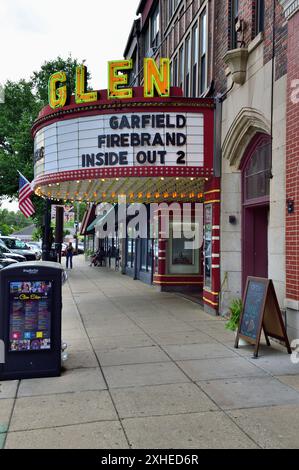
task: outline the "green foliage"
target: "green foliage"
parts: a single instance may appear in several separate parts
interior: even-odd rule
[[[19,211],[15,213],[6,209],[0,209],[0,230],[1,234],[6,236],[11,234],[15,231],[20,230],[25,227],[32,224],[32,220],[25,218],[23,214]]]
[[[42,237],[42,231],[41,227],[35,227],[37,228],[33,231],[32,236],[32,240],[35,241],[40,241]]]
[[[76,67],[82,64],[77,59],[73,59],[71,55],[66,59],[64,59],[59,56],[54,60],[45,62],[41,67],[40,71],[33,73],[32,78],[32,82],[38,98],[42,102],[42,106],[45,106],[48,102],[48,81],[50,76],[55,72],[60,71],[64,71],[67,76],[67,88],[69,93],[73,95],[75,88],[75,77]],[[90,78],[89,73],[87,78]]]
[[[230,317],[228,321],[225,326],[227,330],[228,329],[232,331],[235,331],[238,327],[243,307],[242,303],[242,299],[238,298],[236,298],[232,300],[232,301],[229,308],[230,312]]]
[[[0,104],[0,204],[3,197],[17,197],[18,193],[18,185],[19,177],[17,171],[18,170],[31,182],[33,178],[33,141],[31,133],[31,128],[42,107],[47,104],[48,98],[48,84],[49,76],[56,71],[63,70],[67,73],[69,91],[74,92],[75,76],[75,69],[81,62],[69,56],[65,59],[59,57],[51,61],[45,62],[39,71],[33,72],[31,79],[27,81],[23,80],[16,82],[7,81],[5,85],[5,103]],[[35,224],[40,228],[43,224],[43,218],[45,203],[43,199],[33,196],[32,201],[35,207],[36,211],[32,219]]]

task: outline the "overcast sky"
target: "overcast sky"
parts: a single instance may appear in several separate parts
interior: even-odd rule
[[[96,89],[102,89],[107,88],[107,61],[121,59],[123,54],[129,33],[134,20],[139,0],[88,0],[84,2],[73,0],[0,0],[0,16],[1,20],[0,33],[0,52],[1,56],[0,81],[2,85],[7,79],[15,81],[23,78],[28,79],[34,70],[38,70],[44,61],[53,59],[58,56],[67,57],[70,53],[75,59],[84,60],[92,76],[91,85]],[[15,210],[16,206],[10,206],[10,209]]]

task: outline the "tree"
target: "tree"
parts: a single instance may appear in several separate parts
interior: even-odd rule
[[[17,212],[9,211],[6,209],[0,209],[0,231],[2,235],[9,235],[15,231],[20,230],[25,227],[31,224],[32,222],[25,218],[25,216],[19,211]]]
[[[76,67],[82,64],[82,60],[81,62],[76,59],[72,59],[71,55],[66,59],[64,59],[59,56],[54,60],[45,62],[41,67],[40,71],[34,72],[31,78],[34,89],[38,98],[44,107],[48,102],[48,81],[51,74],[58,71],[65,71],[67,78],[67,88],[70,94],[73,94],[75,89],[75,85]],[[87,74],[87,79],[89,79],[91,75]]]
[[[32,126],[42,107],[47,104],[48,96],[48,81],[51,74],[59,70],[63,70],[67,73],[68,81],[68,88],[71,92],[74,91],[76,66],[82,63],[70,56],[65,59],[58,57],[51,61],[47,61],[42,65],[40,70],[33,73],[31,79],[27,81],[23,80],[16,82],[7,81],[5,85],[5,103],[0,104],[0,202],[3,197],[17,198],[18,192],[18,183],[19,179],[17,170],[21,171],[28,180],[32,182],[33,176],[33,141],[31,133]],[[36,209],[36,213],[33,217],[33,220],[39,228],[43,223],[44,201],[40,198],[33,196],[32,200]]]

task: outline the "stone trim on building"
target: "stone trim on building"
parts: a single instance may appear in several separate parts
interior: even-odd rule
[[[229,160],[231,166],[235,165],[238,169],[243,154],[251,140],[256,133],[261,132],[269,134],[270,132],[270,124],[266,118],[256,109],[246,107],[240,110],[240,111],[234,120],[229,130],[226,135],[222,148],[222,154],[223,158]]]
[[[283,8],[284,10],[285,17],[288,19],[292,16],[297,12],[299,12],[299,0],[279,0],[279,2]]]

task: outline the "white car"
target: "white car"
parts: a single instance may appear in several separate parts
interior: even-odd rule
[[[42,251],[38,243],[32,242],[27,242],[26,245],[30,247],[29,248],[33,250],[36,256],[36,259],[39,260],[41,259],[42,255]]]

